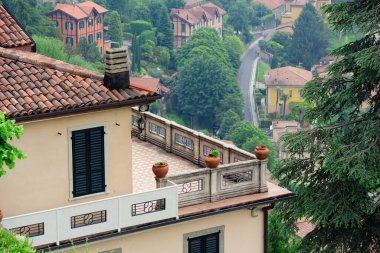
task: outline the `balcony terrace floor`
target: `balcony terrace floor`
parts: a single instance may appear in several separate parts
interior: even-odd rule
[[[133,191],[134,193],[146,191],[156,189],[156,182],[153,173],[151,169],[153,164],[158,161],[167,161],[169,165],[169,169],[168,176],[172,176],[177,175],[199,171],[201,167],[179,156],[172,153],[169,153],[165,150],[148,142],[143,141],[135,137],[132,137],[132,157],[133,179]]]

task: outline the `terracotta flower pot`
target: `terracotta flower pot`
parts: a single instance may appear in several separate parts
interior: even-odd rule
[[[257,146],[254,151],[254,155],[255,154],[257,159],[261,160],[265,160],[268,156],[270,152],[268,148],[265,146]]]
[[[205,162],[207,167],[210,168],[217,168],[220,162],[220,157],[217,157],[205,156]]]
[[[3,214],[1,209],[0,211],[0,222],[1,222],[3,218]]]
[[[163,178],[167,175],[169,168],[167,164],[161,165],[157,163],[152,166],[152,170],[156,177],[159,178]]]

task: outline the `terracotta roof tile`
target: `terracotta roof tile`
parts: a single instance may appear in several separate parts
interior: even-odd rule
[[[303,222],[297,222],[296,224],[297,230],[296,235],[301,238],[303,238],[309,233],[313,231],[315,227],[311,222],[305,221],[301,221]]]
[[[183,20],[189,23],[194,25],[199,23],[204,19],[211,20],[217,10],[219,13],[219,15],[224,16],[226,13],[226,11],[212,3],[206,3],[206,4],[188,9],[174,9],[176,8],[171,9],[171,16],[177,16]]]
[[[66,113],[75,113],[72,108],[82,108],[88,110],[100,108],[100,105],[107,105],[112,106],[133,105],[152,102],[160,97],[157,92],[153,92],[144,90],[138,90],[132,87],[124,90],[109,90],[103,83],[103,76],[93,72],[34,53],[11,49],[0,48],[0,61],[2,64],[0,70],[0,107],[2,112],[6,113],[8,118],[12,118],[21,120],[27,120],[39,117],[47,117],[56,111],[61,110]],[[23,116],[29,118],[19,118]]]
[[[30,36],[26,34],[20,24],[15,20],[7,9],[0,3],[0,16],[1,20],[0,25],[0,47],[11,48],[24,46],[33,44],[33,41]]]
[[[312,79],[312,73],[309,71],[290,66],[289,66],[278,68],[267,71],[266,70],[266,75],[269,77],[265,80],[266,86],[303,86],[309,81]]]
[[[92,11],[96,11],[97,13],[102,14],[108,12],[108,10],[101,6],[91,1],[81,3],[77,4],[65,4],[59,3],[55,6],[54,11],[50,12],[51,13],[58,11],[61,11],[71,16],[76,19],[82,19],[87,17],[90,16],[90,15]]]

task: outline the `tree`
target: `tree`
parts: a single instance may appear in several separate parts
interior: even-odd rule
[[[316,228],[302,240],[301,252],[343,252],[347,253],[366,252],[380,252],[380,137],[380,117],[379,113],[380,103],[379,93],[380,75],[378,28],[378,1],[355,0],[343,3],[330,5],[324,8],[327,13],[328,20],[335,30],[344,32],[355,29],[364,34],[361,38],[333,51],[333,55],[338,56],[340,60],[329,68],[329,75],[325,78],[315,78],[304,87],[304,99],[314,106],[306,111],[306,119],[313,124],[311,129],[299,131],[293,134],[288,134],[283,137],[284,147],[288,152],[289,158],[282,161],[272,174],[285,186],[293,190],[298,196],[298,201],[280,204],[282,216],[290,227],[301,217],[311,221]]]
[[[289,95],[284,93],[283,93],[280,98],[280,100],[284,101],[283,102],[283,116],[285,116],[286,112],[286,105],[288,98],[289,100]]]
[[[227,135],[225,139],[233,141],[235,145],[249,152],[253,153],[255,147],[263,145],[267,146],[270,151],[270,154],[268,158],[268,166],[271,170],[275,164],[277,159],[277,153],[273,145],[267,136],[263,132],[263,131],[256,127],[252,124],[245,121],[241,121],[235,124],[231,130]]]
[[[172,50],[173,48],[174,32],[173,34],[172,24],[170,18],[170,16],[166,7],[161,7],[161,9],[159,15],[159,21],[156,27],[157,27],[157,36],[158,40],[157,42],[159,46],[163,46],[169,48],[167,49]]]
[[[23,133],[23,128],[20,126],[16,126],[14,120],[6,120],[4,114],[0,112],[0,177],[4,176],[6,173],[4,166],[6,166],[10,169],[14,168],[16,159],[24,159],[25,157],[24,153],[20,150],[14,146],[9,143],[15,138],[19,139]]]
[[[185,6],[185,0],[165,0],[165,4],[168,9],[177,8],[181,9],[182,8]]]
[[[75,52],[83,57],[86,61],[93,62],[100,62],[101,60],[101,56],[98,46],[97,48],[97,43],[88,43],[86,39],[80,39],[77,47],[75,51]]]
[[[241,34],[245,42],[248,42],[252,40],[252,36],[250,33],[250,27],[249,23],[250,17],[252,14],[252,9],[250,4],[246,1],[242,0],[238,0],[236,3],[231,6],[228,10],[228,15],[227,24],[228,24],[234,27],[234,30],[236,34]]]
[[[219,135],[223,138],[227,135],[226,134],[230,132],[234,125],[238,123],[241,120],[239,115],[237,113],[230,109],[224,113],[223,114],[222,120],[220,126],[220,131]]]
[[[38,46],[37,47],[37,53],[53,58],[59,60],[67,62],[69,58],[69,56],[65,53],[63,44],[61,40],[56,38],[45,37],[39,36],[35,35],[37,36],[33,36],[33,40],[35,41]]]
[[[109,36],[112,41],[119,43],[119,46],[122,46],[123,42],[123,38],[122,27],[120,17],[118,12],[114,11],[113,11],[108,15],[110,15],[109,32]]]
[[[314,64],[319,62],[320,58],[327,54],[328,41],[327,36],[327,30],[321,18],[314,7],[310,4],[306,4],[300,15],[296,21],[294,27],[294,33],[292,37],[291,43],[287,49],[287,60],[291,63],[295,65],[301,65],[310,70]]]
[[[241,55],[243,54],[245,50],[244,45],[238,36],[226,36],[223,41],[223,43],[226,49],[231,63],[235,70],[238,70],[240,66],[241,61],[240,60]]]

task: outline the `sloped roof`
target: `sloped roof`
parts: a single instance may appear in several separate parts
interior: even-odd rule
[[[133,88],[114,90],[108,89],[103,83],[103,76],[93,72],[56,60],[34,53],[10,49],[0,48],[0,111],[6,113],[7,118],[13,118],[19,121],[26,121],[40,118],[53,117],[64,115],[116,107],[129,106],[153,102],[161,96],[155,92],[140,90],[139,91]]]
[[[284,0],[253,0],[252,3],[257,4],[261,4],[272,10],[274,10],[280,7],[285,4]]]
[[[24,46],[34,44],[33,40],[22,27],[14,18],[8,10],[0,3],[0,47],[8,48],[12,48]]]
[[[287,67],[283,67],[267,71],[266,72],[265,74],[269,77],[265,80],[266,86],[303,86],[309,81],[312,79],[312,73],[309,71],[302,69],[290,66],[285,66]]]
[[[153,92],[157,92],[161,91],[165,93],[169,93],[170,91],[170,89],[164,86],[160,83],[160,79],[156,78],[148,77],[131,77],[130,80],[130,86],[139,90],[144,90]]]
[[[102,14],[108,12],[108,10],[101,6],[91,1],[87,1],[82,3],[76,4],[65,4],[59,3],[55,6],[54,11],[50,12],[51,13],[58,11],[61,11],[68,15],[69,15],[78,20],[81,19],[88,17],[91,13],[94,10],[100,14]]]
[[[204,17],[208,20],[212,20],[212,18],[215,14],[217,11],[221,17],[222,16],[226,15],[226,11],[212,3],[206,3],[206,4],[192,8],[188,9],[177,9],[175,8],[171,9],[171,16],[177,16],[183,20],[191,24],[197,24],[201,22]]]

